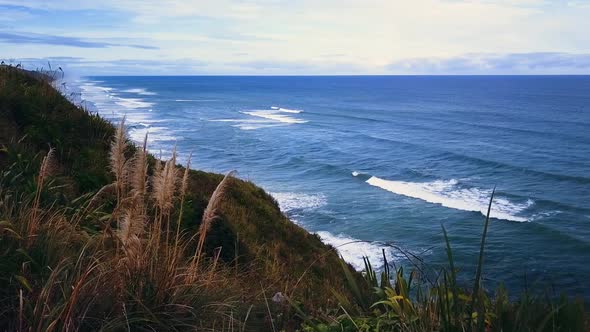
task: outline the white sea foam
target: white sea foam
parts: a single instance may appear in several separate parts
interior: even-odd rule
[[[210,122],[221,122],[236,123],[231,126],[244,130],[253,130],[263,128],[271,127],[281,125],[271,121],[267,120],[259,119],[261,120],[255,119],[211,119]]]
[[[280,124],[271,124],[267,123],[261,124],[241,123],[236,124],[231,126],[234,127],[238,128],[242,130],[254,130],[262,128],[266,128],[280,126]]]
[[[287,113],[298,114],[304,111],[301,110],[289,109],[276,106],[271,106],[272,111],[273,110],[276,110],[280,112]]]
[[[397,260],[405,257],[403,254],[388,246],[378,242],[365,242],[342,234],[336,235],[326,231],[320,231],[316,233],[321,237],[322,241],[335,247],[344,259],[358,270],[364,269],[364,264],[363,257],[369,257],[371,264],[377,268],[383,261],[382,250],[384,249],[389,260]],[[322,194],[307,194],[291,192],[269,192],[277,201],[280,207],[281,211],[289,215],[291,220],[297,223],[296,219],[301,212],[311,211],[322,207],[327,204],[326,196]]]
[[[110,111],[121,113],[121,107],[128,109],[148,108],[154,105],[140,98],[124,98],[117,96],[113,89],[109,87],[101,87],[93,83],[85,82],[80,85],[81,93],[84,99],[90,100],[92,102],[103,112]]]
[[[271,192],[270,195],[274,197],[278,203],[280,207],[282,212],[288,213],[297,210],[311,210],[319,208],[326,205],[327,201],[325,195],[321,194],[308,194],[288,192]]]
[[[217,99],[175,99],[176,102],[209,102],[218,101]]]
[[[270,109],[262,110],[255,110],[241,111],[240,113],[258,118],[259,119],[213,119],[208,121],[219,122],[233,122],[237,123],[231,126],[244,130],[252,130],[271,127],[282,126],[286,125],[307,123],[308,121],[294,116],[294,114],[298,114],[302,112],[302,110],[295,110],[282,108],[275,106],[271,106]]]
[[[211,119],[210,122],[227,122],[246,123],[269,123],[269,121],[265,120],[249,119],[245,120],[241,119]]]
[[[172,135],[168,134],[169,129],[164,127],[144,127],[142,128],[138,128],[132,129],[128,131],[129,136],[133,141],[138,142],[142,142],[144,139],[146,134],[148,134],[148,141],[151,143],[163,141],[176,141],[183,138],[176,135]]]
[[[532,215],[529,219],[529,220],[534,221],[541,219],[552,217],[559,214],[563,213],[564,212],[559,210],[555,210],[553,211],[548,211],[536,213]]]
[[[280,110],[255,110],[251,111],[247,111],[241,112],[244,114],[280,122],[290,124],[297,124],[306,123],[307,121],[283,114],[284,112]]]
[[[404,257],[401,253],[396,251],[392,248],[377,242],[364,242],[343,234],[335,235],[329,232],[323,231],[316,232],[324,242],[335,247],[344,259],[358,270],[364,269],[364,264],[363,257],[368,256],[373,266],[378,266],[383,263],[382,254],[384,248],[388,259],[398,259]],[[297,217],[300,212],[311,211],[325,206],[328,202],[324,194],[309,194],[290,192],[269,192],[277,201],[282,211],[290,216],[291,220],[295,222]]]
[[[457,180],[452,179],[447,181],[437,181],[420,183],[386,180],[373,176],[366,181],[369,184],[400,195],[420,199],[427,202],[437,204],[454,209],[468,211],[476,211],[486,215],[491,191],[477,188],[459,188]],[[517,215],[535,203],[531,199],[524,203],[514,203],[503,197],[495,197],[492,206],[490,215],[494,218],[520,222],[525,222],[529,219]]]
[[[360,271],[364,269],[364,264],[363,257],[368,257],[373,267],[378,268],[383,264],[383,255],[382,251],[384,248],[387,260],[396,260],[403,259],[405,256],[400,252],[390,247],[378,242],[366,242],[341,234],[337,235],[324,231],[320,231],[315,234],[319,235],[322,241],[335,247],[341,256],[356,269]]]
[[[96,108],[97,112],[110,121],[117,122],[124,116],[126,117],[126,122],[129,129],[128,132],[130,138],[137,143],[141,143],[145,136],[145,134],[149,132],[148,138],[150,150],[157,153],[161,147],[162,149],[171,143],[168,142],[178,140],[183,138],[174,134],[174,131],[162,125],[156,125],[167,120],[154,118],[151,107],[155,104],[139,98],[124,98],[117,95],[117,90],[112,88],[99,86],[94,82],[83,82],[80,83],[81,97],[91,102]],[[150,95],[151,93],[144,89],[129,89],[122,92],[134,93],[140,95]],[[164,146],[158,143],[163,141],[167,141]]]
[[[115,102],[116,104],[129,109],[146,108],[152,107],[154,104],[150,102],[147,102],[141,99],[137,98],[128,98],[116,97],[117,99]]]
[[[135,94],[148,96],[157,95],[156,93],[145,90],[147,89],[139,88],[135,88],[131,89],[123,90],[123,92],[131,93],[135,93]]]
[[[113,95],[109,92],[113,89],[100,87],[93,83],[87,82],[82,82],[79,86],[80,90],[80,94],[79,96],[81,105],[86,108],[91,107],[91,108],[96,107],[96,111],[98,111],[102,116],[109,112],[114,103],[112,101]],[[90,105],[86,102],[91,101]]]
[[[360,173],[356,171],[353,171],[352,174],[352,176],[356,177],[360,175]]]

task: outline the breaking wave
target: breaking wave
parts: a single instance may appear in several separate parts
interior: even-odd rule
[[[465,211],[474,211],[479,212],[485,215],[487,211],[491,190],[475,188],[464,188],[459,185],[457,180],[453,179],[446,181],[440,180],[429,182],[413,182],[386,180],[373,176],[365,182],[371,185],[397,194],[418,199],[435,204],[439,204],[445,207]],[[529,219],[522,216],[521,213],[535,203],[530,199],[523,203],[516,203],[511,201],[504,197],[496,196],[493,202],[490,214],[492,218],[521,222],[529,221]]]

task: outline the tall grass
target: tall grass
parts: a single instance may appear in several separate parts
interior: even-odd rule
[[[2,196],[0,232],[4,252],[0,260],[0,268],[15,271],[8,278],[0,280],[3,287],[0,299],[0,330],[41,331],[101,329],[112,330],[175,330],[208,328],[222,330],[227,326],[240,326],[239,315],[235,312],[242,292],[236,279],[227,277],[229,267],[218,263],[219,255],[207,258],[203,252],[203,246],[210,226],[219,211],[220,205],[233,173],[229,173],[219,184],[213,193],[199,229],[196,251],[192,250],[194,237],[184,233],[180,227],[170,228],[170,217],[177,208],[181,210],[188,182],[187,170],[180,180],[175,154],[159,169],[155,169],[152,176],[148,176],[147,137],[142,147],[132,152],[127,142],[124,124],[122,120],[111,145],[110,166],[115,181],[92,194],[80,198],[78,211],[73,214],[64,209],[42,204],[42,192],[51,172],[54,155],[52,148],[43,159],[36,180],[36,188],[31,199],[17,200],[9,187],[1,186],[0,192]],[[79,220],[98,217],[108,224],[95,234],[79,228]],[[103,214],[96,214],[98,208]]]
[[[54,149],[50,147],[49,151],[45,157],[43,157],[38,175],[36,181],[36,189],[31,210],[31,217],[28,224],[27,236],[28,240],[27,243],[29,246],[31,242],[36,235],[37,230],[38,226],[38,216],[41,196],[42,190],[47,178],[50,176],[52,171],[54,167]]]
[[[207,233],[211,227],[212,224],[217,217],[219,206],[231,178],[234,173],[233,171],[227,174],[220,183],[214,191],[204,212],[203,218],[201,224],[199,228],[199,234],[196,252],[195,252],[192,265],[195,267],[199,265],[200,260],[203,250]]]

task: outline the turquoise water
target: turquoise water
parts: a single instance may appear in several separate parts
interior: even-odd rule
[[[126,114],[131,138],[138,141],[149,131],[150,151],[168,156],[176,143],[182,161],[192,152],[194,168],[218,172],[236,169],[241,178],[251,180],[263,187],[277,199],[283,211],[302,227],[317,233],[327,242],[340,245],[356,240],[368,241],[338,247],[343,256],[354,265],[361,266],[363,254],[379,265],[382,247],[399,264],[410,264],[400,251],[383,245],[389,243],[419,256],[432,267],[446,263],[441,223],[447,228],[463,281],[472,279],[487,204],[492,188],[497,187],[492,213],[484,272],[488,287],[502,281],[515,293],[533,283],[590,298],[590,98],[590,76],[513,76],[491,77],[466,76],[462,77],[90,77],[78,82],[87,108],[115,121]]]

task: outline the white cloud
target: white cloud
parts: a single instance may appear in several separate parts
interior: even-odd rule
[[[456,57],[442,58],[421,58],[396,61],[387,66],[390,73],[399,74],[510,74],[590,74],[590,54],[577,54],[546,52],[536,53],[494,54],[468,54]]]
[[[75,36],[104,40],[124,38],[133,44],[152,45],[161,49],[149,54],[144,50],[120,50],[119,58],[160,59],[197,58],[210,63],[335,63],[334,70],[341,70],[340,64],[349,64],[354,71],[361,67],[368,73],[377,73],[392,62],[418,58],[446,58],[475,53],[518,53],[547,52],[590,53],[590,29],[590,8],[581,2],[557,2],[538,0],[473,0],[414,0],[410,1],[390,0],[262,0],[240,1],[122,0],[82,1],[66,0],[51,2],[39,0],[18,0],[20,6],[50,10],[96,10],[121,13],[127,18],[120,29],[88,29],[81,25]],[[67,36],[72,31],[59,31],[59,26],[49,24],[32,32]],[[90,56],[94,60],[114,56],[103,49]],[[27,49],[22,46],[11,46],[10,56],[18,56]],[[50,56],[63,55],[80,56],[86,52],[68,50],[68,54],[46,54]],[[17,4],[14,0],[0,0],[0,4]],[[54,53],[55,48],[44,48]]]

